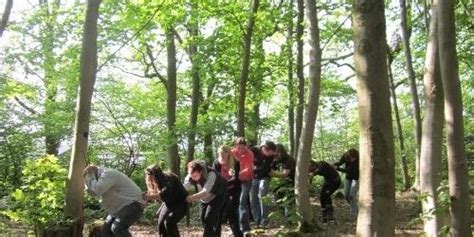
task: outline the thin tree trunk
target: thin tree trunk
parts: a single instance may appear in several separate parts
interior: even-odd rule
[[[292,51],[293,43],[293,10],[294,0],[290,0],[288,10],[290,15],[289,20],[287,32],[287,58],[288,56],[287,63],[287,71],[288,83],[287,87],[288,91],[288,137],[290,152],[290,154],[295,154],[295,110],[295,99],[293,70],[293,49]]]
[[[169,26],[165,32],[166,37],[167,53],[168,60],[167,64],[167,120],[168,136],[169,136],[167,152],[168,158],[168,164],[171,171],[179,176],[180,174],[180,159],[178,151],[177,140],[177,136],[175,128],[176,116],[176,102],[177,84],[176,49],[174,35],[174,30],[173,26]]]
[[[304,19],[304,0],[297,0],[297,5],[298,13],[296,27],[296,33],[297,53],[296,64],[297,86],[297,103],[296,107],[295,130],[295,147],[293,156],[296,158],[298,157],[299,145],[300,138],[302,130],[304,105],[305,105],[304,98],[304,84],[303,59],[303,35],[304,27],[303,23]]]
[[[406,153],[404,141],[403,131],[398,107],[397,98],[391,66],[393,61],[392,57],[389,52],[389,64],[388,62],[389,78],[391,95],[393,103],[393,110],[395,114],[398,138],[400,145],[401,161],[400,159],[401,172],[403,183],[403,187],[404,191],[408,190],[410,186],[410,178],[408,172],[408,168],[406,158]]]
[[[472,232],[470,224],[471,221],[469,187],[467,160],[465,153],[463,119],[463,109],[461,87],[458,72],[458,65],[456,49],[454,3],[454,1],[448,0],[439,0],[438,30],[439,44],[439,52],[442,78],[445,97],[444,103],[447,133],[447,148],[448,160],[449,180],[451,225],[450,232],[450,236],[459,236],[467,237],[472,236]]]
[[[438,39],[437,33],[438,21],[437,17],[438,13],[437,0],[433,0],[432,15],[427,48],[425,64],[424,80],[425,96],[425,110],[423,122],[423,131],[420,161],[420,193],[427,194],[426,198],[422,202],[422,208],[424,213],[437,209],[429,218],[424,218],[424,230],[426,235],[436,237],[445,223],[446,213],[442,212],[439,206],[437,189],[441,182],[442,145],[443,139],[444,106],[443,103],[444,99],[439,60]]]
[[[66,185],[65,205],[64,212],[65,216],[74,219],[76,224],[73,236],[82,236],[83,221],[83,196],[84,182],[82,173],[86,165],[86,161],[89,133],[89,128],[91,109],[91,101],[96,78],[97,62],[97,24],[99,13],[100,0],[88,0],[87,6],[82,45],[82,50],[80,62],[80,82],[77,102],[74,137],[74,140],[69,168],[69,173]]]
[[[194,40],[189,47],[189,56],[191,60],[192,66],[191,70],[192,72],[192,94],[191,111],[189,121],[188,141],[187,158],[187,163],[194,159],[195,148],[196,138],[196,126],[198,118],[199,107],[201,99],[202,99],[201,88],[200,68],[199,66],[200,62],[197,57],[198,47]],[[198,23],[191,23],[190,30],[190,34],[192,38],[197,38],[199,34],[199,27]],[[192,9],[197,10],[197,2],[192,8]]]
[[[416,82],[415,75],[413,67],[410,46],[410,36],[408,28],[407,17],[407,11],[406,0],[400,0],[401,16],[401,22],[402,38],[404,49],[407,70],[410,87],[410,91],[412,98],[412,104],[413,114],[415,133],[415,140],[416,144],[415,151],[415,158],[416,172],[414,185],[413,189],[418,190],[419,188],[419,174],[420,159],[421,133],[422,132],[421,127],[421,114],[420,110],[419,99]]]
[[[246,87],[249,75],[250,63],[250,57],[252,40],[253,30],[255,23],[256,13],[257,13],[260,1],[258,0],[253,0],[250,14],[246,28],[244,39],[244,46],[242,59],[242,63],[241,76],[239,86],[239,98],[237,112],[237,136],[245,137],[245,109],[246,91],[247,91]]]
[[[359,209],[356,232],[356,236],[394,236],[395,224],[395,182],[393,137],[391,111],[387,69],[387,59],[384,8],[384,0],[355,0],[353,4],[353,33],[355,51],[354,55],[357,80],[358,105],[360,129],[360,174]]]
[[[310,88],[307,107],[305,111],[304,122],[302,133],[299,143],[300,143],[298,154],[295,182],[296,201],[298,213],[300,217],[300,231],[304,233],[313,231],[313,212],[311,208],[309,196],[309,185],[308,168],[311,157],[311,153],[319,102],[321,78],[321,55],[320,40],[317,13],[316,2],[315,0],[306,0],[307,16],[309,23],[310,43],[309,41],[310,49],[309,76]]]
[[[3,33],[7,26],[8,22],[12,7],[13,7],[13,0],[7,0],[1,20],[0,25],[0,38],[2,37]]]

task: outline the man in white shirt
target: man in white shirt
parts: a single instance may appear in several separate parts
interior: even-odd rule
[[[93,196],[99,197],[104,208],[108,213],[101,231],[101,236],[107,237],[120,236],[128,237],[131,236],[128,228],[140,218],[143,212],[143,207],[145,203],[142,197],[141,189],[128,177],[124,174],[116,170],[107,168],[103,169],[93,165],[89,165],[85,169],[83,174],[85,179],[85,187],[87,192]]]

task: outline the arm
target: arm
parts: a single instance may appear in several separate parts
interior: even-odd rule
[[[104,192],[108,191],[111,187],[115,185],[116,181],[115,177],[114,176],[110,171],[104,171],[101,176],[96,179],[94,177],[90,177],[86,179],[86,186],[89,191],[98,196],[101,196]],[[85,177],[90,176],[89,174]]]
[[[216,178],[216,174],[213,172],[211,173],[209,173],[206,183],[204,185],[203,189],[199,192],[188,196],[186,199],[188,202],[192,202],[202,199],[200,200],[205,199],[211,195],[213,194],[210,192],[214,185],[217,177]]]

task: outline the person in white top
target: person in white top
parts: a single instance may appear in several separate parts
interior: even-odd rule
[[[101,230],[101,236],[107,237],[120,236],[129,237],[131,235],[128,229],[134,223],[139,220],[143,212],[143,209],[145,202],[142,197],[141,189],[127,176],[125,174],[114,169],[104,168],[100,168],[94,165],[90,165],[85,168],[83,173],[85,182],[86,191],[91,195],[95,197],[99,197],[103,208],[109,213]]]

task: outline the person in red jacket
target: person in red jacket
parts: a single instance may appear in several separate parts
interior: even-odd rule
[[[240,168],[239,175],[239,179],[241,183],[241,190],[239,210],[239,218],[241,230],[245,237],[250,231],[250,223],[249,219],[250,215],[249,202],[249,194],[252,184],[252,180],[254,175],[253,171],[254,155],[252,151],[247,147],[247,143],[243,137],[240,137],[235,140],[231,153],[235,161],[239,162]]]

